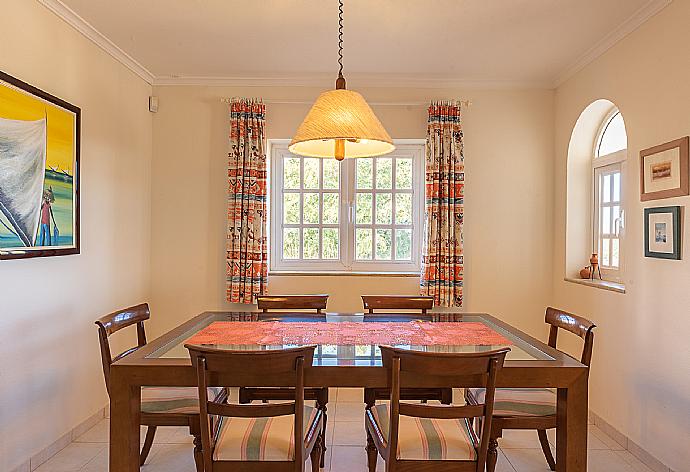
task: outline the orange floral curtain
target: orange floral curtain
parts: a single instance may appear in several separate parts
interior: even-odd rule
[[[426,200],[425,213],[426,220],[422,260],[421,294],[433,296],[436,305],[446,307],[463,305],[463,250],[464,176],[463,136],[460,103],[444,101],[431,103],[429,111],[426,146],[425,196]]]
[[[265,105],[259,101],[247,99],[233,99],[230,105],[230,143],[228,157],[228,213],[226,255],[226,276],[227,284],[226,297],[229,302],[251,304],[256,295],[265,294],[267,287],[266,178],[265,125]]]

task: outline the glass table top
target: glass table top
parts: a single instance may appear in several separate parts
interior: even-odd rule
[[[509,346],[511,350],[506,360],[554,360],[551,356],[492,321],[480,315],[464,314],[432,314],[426,317],[409,315],[382,315],[376,316],[359,314],[328,314],[320,316],[292,314],[285,316],[266,315],[258,313],[237,313],[219,312],[210,314],[197,323],[192,324],[182,332],[147,355],[146,358],[188,358],[189,354],[184,345],[187,340],[211,324],[218,321],[258,321],[305,322],[324,321],[336,323],[341,322],[361,322],[374,321],[379,322],[444,321],[481,323],[505,338],[510,344],[486,345],[427,345],[423,346],[407,345],[396,345],[395,347],[428,352],[482,352]],[[376,344],[362,345],[324,345],[318,345],[314,357],[313,366],[381,366],[380,350]],[[297,345],[271,345],[249,344],[218,345],[210,344],[215,347],[233,350],[271,350],[292,347]]]

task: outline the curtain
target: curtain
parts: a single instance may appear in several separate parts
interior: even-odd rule
[[[230,143],[228,157],[228,191],[226,259],[227,301],[237,303],[253,303],[255,295],[266,294],[267,284],[266,181],[265,125],[265,105],[260,101],[245,99],[232,99],[230,106]]]
[[[429,109],[426,145],[425,195],[425,229],[422,260],[421,294],[433,296],[436,305],[446,307],[463,305],[463,256],[464,170],[463,139],[460,104],[455,102],[431,102]]]

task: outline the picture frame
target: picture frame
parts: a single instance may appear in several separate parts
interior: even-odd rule
[[[681,259],[681,251],[682,237],[681,224],[682,208],[679,206],[670,206],[666,207],[644,208],[644,235],[645,257],[679,260]]]
[[[690,195],[690,181],[689,158],[690,137],[685,137],[640,151],[640,195],[641,201],[647,201]]]
[[[80,254],[80,145],[81,112],[80,108],[1,71],[0,72],[0,260]]]

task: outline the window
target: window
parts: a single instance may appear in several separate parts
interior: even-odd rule
[[[593,238],[594,252],[598,252],[600,268],[607,278],[620,281],[622,266],[622,242],[624,225],[623,178],[624,162],[627,156],[627,137],[623,119],[619,111],[615,109],[608,114],[601,127],[597,137],[593,162],[594,187]]]
[[[397,143],[395,152],[380,157],[337,160],[304,157],[290,154],[284,141],[271,141],[270,197],[271,201],[270,230],[270,270],[409,272],[419,270],[421,249],[424,187],[423,168],[424,142]]]

